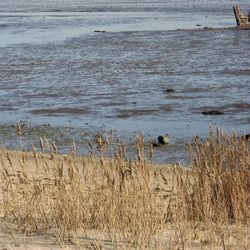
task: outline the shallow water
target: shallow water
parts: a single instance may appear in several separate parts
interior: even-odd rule
[[[137,132],[142,132],[148,142],[160,134],[169,133],[171,140],[171,145],[156,152],[156,161],[181,161],[187,159],[186,145],[194,135],[207,136],[209,124],[223,128],[229,131],[236,130],[239,134],[249,133],[250,113],[249,83],[250,79],[250,31],[223,29],[223,27],[234,26],[235,22],[231,7],[235,1],[154,1],[142,1],[136,4],[131,1],[65,1],[0,1],[0,124],[5,132],[0,136],[4,145],[14,145],[16,140],[6,134],[5,128],[21,120],[31,127],[37,128],[49,124],[43,131],[58,128],[67,138],[65,145],[72,139],[80,143],[91,139],[91,135],[113,129],[130,144]],[[211,109],[221,110],[225,114],[220,116],[203,116],[202,111]],[[242,1],[241,6],[247,12],[247,1]],[[28,136],[31,141],[38,135]],[[174,89],[174,92],[167,92],[166,89]],[[82,139],[82,133],[86,135],[86,139]]]

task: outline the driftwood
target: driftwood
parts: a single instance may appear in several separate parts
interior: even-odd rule
[[[248,14],[242,14],[240,11],[240,7],[238,6],[233,6],[233,8],[236,20],[237,26],[237,28],[244,29],[250,29],[250,13]]]

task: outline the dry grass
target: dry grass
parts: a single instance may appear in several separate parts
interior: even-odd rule
[[[229,135],[219,130],[218,129],[215,137],[213,131],[211,128],[209,139],[202,143],[197,137],[194,145],[190,147],[191,156],[195,175],[194,182],[192,185],[192,196],[187,199],[187,205],[191,207],[191,208],[186,219],[228,223],[245,223],[249,222],[250,215],[249,211],[250,199],[250,164],[249,145],[245,139],[239,139],[235,133]]]
[[[44,138],[40,139],[40,152],[33,147],[33,152],[13,152],[3,149],[0,153],[1,190],[0,199],[0,209],[2,216],[2,220],[14,233],[31,234],[55,235],[60,243],[65,244],[66,240],[75,243],[83,248],[98,249],[106,248],[115,249],[126,249],[130,248],[141,249],[194,249],[220,247],[227,249],[247,249],[249,245],[250,166],[249,151],[249,145],[246,140],[240,139],[234,134],[227,134],[222,131],[218,130],[215,136],[211,129],[209,138],[203,142],[197,137],[194,144],[190,146],[191,168],[184,168],[180,166],[158,166],[151,163],[154,154],[153,148],[149,147],[149,164],[145,157],[145,147],[143,137],[139,135],[136,141],[137,151],[136,159],[132,161],[127,160],[126,149],[122,142],[114,147],[112,143],[112,134],[105,137],[98,135],[96,139],[99,152],[95,157],[93,151],[94,146],[90,144],[90,152],[88,157],[78,157],[74,144],[69,155],[58,155],[56,146]],[[94,240],[87,245],[82,240],[87,238]]]
[[[189,172],[185,172],[178,175],[178,198],[179,214],[175,214],[182,220],[201,221],[206,222],[245,223],[249,221],[249,211],[250,169],[250,164],[249,145],[247,141],[243,139],[239,139],[235,134],[229,135],[218,129],[215,137],[213,130],[210,130],[210,137],[203,142],[197,136],[193,145],[190,145],[190,155],[192,162],[192,166]]]

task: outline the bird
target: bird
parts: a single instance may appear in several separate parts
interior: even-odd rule
[[[162,145],[168,144],[170,140],[169,139],[168,134],[164,134],[166,135],[160,135],[158,138],[158,143]]]
[[[170,140],[169,139],[168,134],[164,134],[166,135],[160,135],[159,134],[158,139],[157,143],[156,140],[152,141],[151,144],[153,147],[160,147],[169,143]]]
[[[240,138],[247,141],[250,141],[250,134],[246,134],[240,137]]]

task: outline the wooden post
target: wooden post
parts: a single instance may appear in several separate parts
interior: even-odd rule
[[[240,10],[239,6],[233,6],[233,8],[236,20],[237,26],[242,26],[242,24],[240,14]]]
[[[237,28],[244,29],[250,29],[250,14],[247,14],[247,15],[240,12],[240,7],[238,6],[233,6],[233,8],[236,20],[237,26]]]

